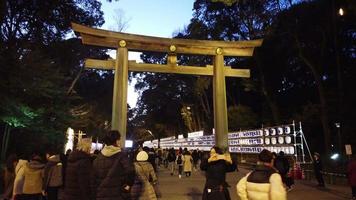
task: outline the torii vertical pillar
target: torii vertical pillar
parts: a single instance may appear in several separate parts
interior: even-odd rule
[[[121,147],[124,148],[125,146],[126,135],[127,117],[127,100],[128,78],[128,50],[126,47],[126,43],[124,40],[120,40],[116,55],[115,70],[114,82],[113,95],[112,116],[111,129],[114,130],[118,130],[121,135]]]
[[[216,54],[214,58],[214,73],[213,78],[214,112],[214,117],[215,139],[215,145],[221,148],[225,151],[228,151],[228,122],[227,113],[226,90],[225,82],[224,61],[224,57],[222,54],[222,50],[223,49],[219,48],[216,50]]]

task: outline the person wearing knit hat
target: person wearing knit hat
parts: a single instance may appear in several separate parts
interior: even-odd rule
[[[135,199],[146,200],[155,200],[157,199],[157,195],[161,195],[159,194],[155,194],[160,191],[155,191],[155,189],[158,189],[156,184],[158,183],[158,180],[151,163],[147,161],[149,156],[148,155],[145,151],[141,151],[137,154],[136,158],[136,162],[134,162],[135,171],[136,173],[135,182],[131,190],[131,195],[132,199],[137,200]]]
[[[138,161],[147,161],[148,159],[148,155],[145,151],[141,151],[137,154],[136,159]]]
[[[258,156],[259,160],[260,161],[256,167],[253,171],[249,173],[239,181],[236,187],[237,193],[241,200],[262,200],[260,199],[269,200],[287,200],[286,190],[283,185],[281,177],[278,173],[273,167],[273,161],[274,163],[273,155],[269,150],[263,149]]]

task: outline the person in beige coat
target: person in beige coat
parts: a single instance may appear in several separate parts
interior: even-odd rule
[[[190,152],[186,149],[183,151],[185,151],[183,157],[183,169],[185,173],[186,177],[192,176],[191,175],[192,169],[192,162],[193,160]]]
[[[158,183],[158,180],[153,168],[152,164],[149,162],[147,162],[148,158],[148,154],[144,151],[140,151],[137,155],[136,158],[136,162],[134,162],[134,165],[136,173],[135,183],[134,184],[131,191],[131,195],[133,200],[156,200],[157,198],[156,193],[154,189],[154,185]]]
[[[12,199],[15,200],[20,199],[23,193],[24,177],[24,171],[25,167],[28,162],[27,160],[21,159],[20,159],[17,164],[15,168],[15,177],[13,191],[12,196],[13,194]]]
[[[236,187],[237,193],[241,200],[287,200],[286,190],[283,185],[281,177],[278,173],[276,169],[273,168],[273,157],[271,152],[265,149],[259,154],[259,159],[260,163],[256,167],[256,169],[249,173],[239,181]]]

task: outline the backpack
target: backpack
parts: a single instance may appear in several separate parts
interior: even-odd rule
[[[50,171],[50,175],[49,179],[48,186],[53,187],[59,187],[63,185],[62,168],[62,163],[57,163],[55,166],[54,165]]]
[[[182,155],[179,155],[177,159],[177,163],[178,165],[182,164]]]

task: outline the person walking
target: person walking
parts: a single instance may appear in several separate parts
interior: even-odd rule
[[[315,176],[318,182],[318,186],[321,187],[325,187],[325,185],[322,173],[321,172],[323,168],[322,162],[320,156],[320,154],[316,152],[314,154],[314,160],[313,164],[314,166],[314,170]]]
[[[184,151],[183,159],[184,163],[183,161],[183,167],[186,177],[190,177],[191,176],[192,168],[192,161],[193,161],[192,157],[190,153],[186,148]]]
[[[193,167],[196,172],[197,170],[198,163],[199,157],[198,152],[195,148],[195,151],[194,149],[192,153],[193,163]]]
[[[202,159],[200,166],[200,170],[206,171],[205,175],[206,177],[206,182],[204,188],[202,200],[231,200],[230,195],[228,189],[228,185],[226,182],[226,173],[232,172],[236,169],[236,165],[232,162],[231,157],[229,153],[224,154],[222,150],[218,147],[214,146],[210,151],[210,157],[206,159]]]
[[[15,172],[15,168],[17,164],[18,160],[16,155],[12,154],[14,155],[11,155],[7,158],[6,163],[4,178],[4,188],[3,199],[6,200],[10,200],[12,197],[14,185],[15,177],[16,177]]]
[[[43,160],[39,154],[35,153],[31,156],[30,162],[27,163],[24,167],[23,177],[24,181],[23,186],[23,195],[21,200],[40,200],[42,199],[43,189],[42,191],[43,183],[44,169],[45,165],[43,162]]]
[[[59,188],[63,185],[62,168],[62,164],[60,159],[60,155],[55,153],[55,152],[51,150],[49,151],[48,151],[46,155],[47,161],[46,165],[44,169],[44,179],[43,188],[42,188],[45,192],[46,197],[47,195],[47,200],[58,200],[58,192]]]
[[[144,151],[141,151],[137,154],[136,158],[136,162],[134,162],[134,165],[136,174],[135,183],[132,188],[131,192],[132,200],[156,200],[157,198],[153,185],[157,184],[158,180],[151,163],[147,162],[148,158],[148,154]]]
[[[180,150],[179,149],[178,154],[176,158],[176,162],[175,160],[177,167],[178,165],[178,177],[181,178],[182,176],[183,166],[184,158],[182,154],[182,151]]]
[[[281,150],[274,161],[274,166],[278,171],[282,179],[282,181],[287,187],[289,191],[291,188],[291,182],[286,180],[289,178],[287,177],[290,167],[289,161],[288,160],[285,156],[284,152],[282,151]]]
[[[134,182],[135,176],[135,169],[132,162],[129,159],[127,153],[122,151],[120,147],[120,134],[117,130],[112,130],[107,133],[105,137],[105,146],[95,160],[94,159],[93,165],[94,179],[93,186],[96,198],[96,200],[123,200],[130,199],[130,189]]]
[[[168,161],[168,167],[171,173],[170,172],[171,176],[173,176],[175,168],[175,163],[176,157],[175,150],[172,148],[171,148],[168,153],[167,159]]]
[[[24,175],[24,169],[26,165],[28,162],[26,159],[22,158],[20,158],[15,168],[15,177],[13,189],[12,195],[12,199],[14,200],[18,200],[22,199],[23,193]]]
[[[354,154],[353,157],[353,158],[349,163],[347,167],[347,172],[348,180],[352,190],[352,199],[355,200],[356,200],[356,159]]]
[[[256,167],[253,171],[249,173],[239,181],[236,187],[238,196],[240,197],[240,200],[286,200],[287,198],[286,191],[283,185],[283,183],[280,175],[274,167],[273,169],[273,156],[271,152],[265,149],[260,152],[258,157],[260,161]]]
[[[87,138],[83,138],[77,143],[77,148],[68,155],[66,170],[65,175],[64,200],[94,200],[93,192],[90,184],[92,180],[92,165],[90,153],[91,147],[91,139]]]

